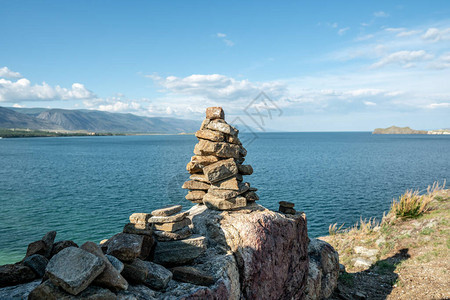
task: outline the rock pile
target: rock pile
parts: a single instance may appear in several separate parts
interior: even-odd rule
[[[229,210],[246,206],[248,202],[253,202],[259,199],[256,193],[256,188],[251,187],[248,182],[243,183],[243,175],[251,175],[254,169],[249,165],[243,165],[247,152],[238,138],[239,131],[225,121],[224,113],[221,107],[209,107],[206,111],[206,118],[203,122],[199,131],[195,134],[199,141],[194,148],[194,155],[191,159],[186,168],[191,175],[190,180],[184,183],[182,188],[190,190],[185,198],[194,203],[203,203],[209,208],[217,210]]]
[[[279,204],[279,212],[287,214],[291,214],[294,215],[296,214],[296,210],[294,208],[295,204],[291,202],[284,201],[280,201]]]

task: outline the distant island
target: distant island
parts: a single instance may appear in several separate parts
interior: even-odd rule
[[[450,134],[450,129],[443,129],[427,131],[425,130],[416,130],[412,129],[409,127],[403,127],[391,126],[387,128],[377,128],[371,133],[376,134],[428,134],[433,135]]]

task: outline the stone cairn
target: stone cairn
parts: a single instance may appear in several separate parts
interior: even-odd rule
[[[238,138],[239,131],[224,120],[224,110],[220,107],[210,107],[206,109],[206,118],[203,122],[199,130],[195,134],[199,141],[194,148],[194,155],[191,159],[186,168],[191,175],[190,180],[185,182],[182,187],[189,190],[186,199],[197,204],[205,204],[208,208],[218,210],[229,210],[244,207],[250,202],[260,200],[256,193],[257,189],[250,186],[248,182],[243,183],[243,175],[251,175],[253,171],[252,165],[243,165],[247,152]]]
[[[294,208],[295,204],[291,202],[285,201],[280,201],[279,204],[279,212],[286,214],[290,214],[294,215],[296,214],[296,210]]]

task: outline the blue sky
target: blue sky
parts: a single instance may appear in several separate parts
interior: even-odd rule
[[[274,1],[85,1],[0,1],[0,106],[79,108],[96,109],[114,112],[129,112],[140,115],[202,119],[207,106],[223,105],[229,121],[237,117],[254,127],[260,127],[264,130],[303,131],[368,130],[392,125],[409,126],[418,129],[450,128],[450,1],[287,1],[280,4]],[[253,124],[258,118],[248,118],[257,113],[265,115],[263,124]],[[254,100],[261,91],[268,95],[266,101]]]

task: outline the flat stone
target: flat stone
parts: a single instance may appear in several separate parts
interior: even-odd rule
[[[203,169],[203,171],[207,179],[212,183],[231,177],[237,174],[238,172],[238,168],[236,162],[232,159],[227,159],[215,163],[208,166]]]
[[[186,226],[186,227],[183,228],[177,231],[171,232],[161,231],[159,230],[155,230],[154,233],[155,236],[158,241],[171,241],[184,239],[189,237],[193,234],[190,228]]]
[[[207,247],[206,238],[198,235],[194,235],[187,239],[180,240],[176,241],[164,242],[158,242],[155,251],[155,255],[154,262],[158,264],[165,265],[179,265],[186,264],[190,262],[202,254],[203,254]]]
[[[295,215],[296,214],[296,210],[292,208],[289,208],[281,206],[280,205],[279,210],[282,213]]]
[[[69,247],[78,247],[78,245],[74,242],[71,240],[62,240],[64,241],[59,241],[53,244],[52,250],[51,252],[51,256],[53,256],[60,252],[62,250]]]
[[[124,226],[123,231],[125,233],[143,235],[147,235],[151,236],[153,232],[153,230],[151,224],[147,223],[129,223]]]
[[[76,296],[69,295],[49,280],[48,280],[37,286],[34,290],[32,290],[28,297],[29,300],[45,300],[49,299],[68,300],[80,299],[99,300],[103,300],[116,299],[116,295],[108,289],[95,286],[90,286]]]
[[[120,260],[115,257],[111,255],[106,254],[105,256],[118,272],[121,273],[124,267],[124,265]]]
[[[230,210],[245,207],[247,204],[245,197],[239,196],[235,198],[227,199],[226,200],[212,196],[209,193],[204,197],[203,202],[208,208],[216,210]]]
[[[182,229],[182,228],[191,224],[191,220],[187,218],[177,222],[163,223],[156,223],[154,224],[154,228],[157,230],[172,232]]]
[[[181,211],[182,207],[181,205],[172,205],[174,206],[170,206],[152,211],[151,215],[154,216],[169,216],[177,213]]]
[[[114,256],[120,260],[126,262],[132,261],[137,258],[141,258],[146,259],[150,255],[154,242],[152,237],[147,235],[140,235],[124,233],[119,233],[112,237],[108,242],[107,254]]]
[[[295,205],[294,203],[285,201],[279,201],[279,205],[283,207],[289,208],[293,208]]]
[[[372,264],[373,262],[370,260],[363,258],[359,257],[352,260],[355,268],[369,268]]]
[[[195,284],[195,285],[208,286],[214,284],[214,280],[213,277],[203,272],[196,268],[188,266],[178,266],[180,267],[175,267],[171,269],[171,270],[173,274],[173,279],[178,281]]]
[[[356,254],[361,254],[362,256],[369,257],[369,258],[372,257],[376,256],[379,252],[379,250],[377,249],[368,249],[364,247],[360,246],[356,246],[355,245],[354,250]]]
[[[45,256],[37,254],[34,254],[24,259],[23,263],[24,265],[29,267],[30,268],[35,272],[37,276],[41,278],[44,276],[46,267],[48,263],[48,259]]]
[[[251,165],[238,165],[238,169],[240,174],[245,175],[251,175],[253,173],[253,169]]]
[[[172,273],[164,267],[155,263],[147,261],[143,261],[139,259],[137,259],[130,264],[126,264],[122,273],[125,278],[131,282],[135,284],[143,284],[157,290],[164,289],[172,278]]]
[[[134,214],[130,215],[129,219],[131,223],[147,223],[148,219],[153,215],[149,213],[132,213]]]
[[[218,131],[227,134],[235,136],[237,136],[239,132],[236,128],[228,124],[223,120],[219,119],[215,119],[217,120],[211,120],[205,127],[208,129]]]
[[[206,140],[200,140],[195,146],[194,150],[194,154],[199,155],[214,155],[218,157],[225,158],[239,158],[241,155],[241,146],[233,144],[222,142],[213,142]]]
[[[153,216],[153,217],[149,219],[149,223],[167,223],[178,222],[184,220],[189,214],[189,212],[187,210],[186,212],[182,212],[175,215],[164,217],[166,216]]]
[[[239,186],[241,181],[240,182],[235,174],[233,177],[228,178],[218,181],[215,182],[211,184],[211,188],[216,189],[238,190],[239,190]]]
[[[224,111],[223,111],[222,107],[208,107],[206,110],[206,118],[211,120],[218,119],[222,119],[222,121],[225,117]]]
[[[190,175],[189,179],[197,181],[206,182],[204,183],[209,183],[209,182],[205,175],[203,174],[194,174]]]
[[[195,133],[195,136],[199,139],[209,140],[215,142],[222,142],[226,139],[225,138],[224,134],[218,131],[210,130],[206,129],[204,130],[200,130]]]
[[[0,299],[12,299],[10,300],[17,299],[27,299],[30,292],[34,289],[41,283],[41,279],[38,279],[33,281],[25,283],[7,287],[0,288]]]
[[[93,284],[103,287],[109,288],[114,291],[125,290],[128,288],[128,282],[121,276],[119,271],[115,268],[104,254],[98,245],[92,242],[85,242],[80,248],[94,255],[104,261],[105,267],[102,273],[94,279]]]
[[[256,192],[258,189],[254,187],[250,187],[249,190],[250,191]]]
[[[153,290],[146,286],[142,284],[137,284],[139,285],[130,285],[127,291],[121,291],[117,293],[117,300],[157,300],[161,299],[159,292]]]
[[[24,265],[18,264],[9,264],[0,266],[0,288],[8,286],[12,286],[29,282],[35,279],[36,275],[30,267]]]
[[[204,119],[202,122],[201,127],[200,125],[200,130],[201,130],[208,129],[206,128],[207,126],[211,121],[210,119]]]
[[[190,162],[187,164],[186,169],[188,172],[192,174],[201,173],[204,167],[213,163],[219,161],[219,158],[215,156],[211,155],[199,156],[197,155],[192,157]]]
[[[197,200],[200,201],[202,201],[203,197],[205,196],[206,192],[202,190],[196,190],[192,191],[189,191],[187,195],[185,197],[186,200],[193,201],[193,202]]]
[[[249,191],[251,190],[248,191],[242,195],[242,196],[246,198],[247,202],[250,202],[259,200],[259,196],[253,191]]]
[[[105,267],[104,261],[96,256],[82,249],[73,247],[68,247],[61,251],[51,259],[46,268],[46,273],[53,284],[59,286],[67,292],[73,295],[77,295],[88,287],[98,275],[102,273]]]
[[[210,184],[204,182],[191,180],[185,182],[182,187],[183,189],[200,190],[208,190],[210,186]]]
[[[246,193],[244,192],[248,191],[249,187],[248,183],[245,183],[239,182],[238,186],[239,188],[238,190],[218,189],[211,187],[208,191],[208,195],[214,196],[214,197],[222,199],[229,199],[234,198],[241,194]]]

